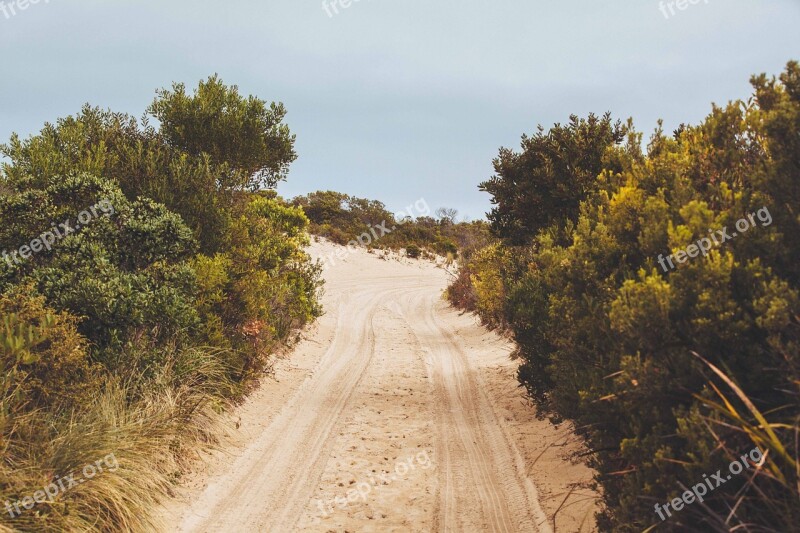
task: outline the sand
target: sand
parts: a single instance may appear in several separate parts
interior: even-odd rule
[[[324,241],[312,244],[311,255],[326,261],[325,315],[307,330],[293,351],[275,362],[275,373],[233,415],[237,424],[227,449],[205,457],[164,512],[168,532],[330,532],[519,531],[524,532],[593,531],[598,494],[591,489],[592,471],[575,457],[585,450],[567,423],[559,427],[540,419],[514,376],[518,363],[511,360],[512,343],[480,326],[476,317],[453,310],[441,297],[450,277],[441,262],[407,259],[395,254],[362,250],[345,250]]]

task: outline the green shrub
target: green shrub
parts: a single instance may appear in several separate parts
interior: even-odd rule
[[[7,283],[33,283],[39,293],[45,296],[49,306],[83,318],[78,330],[94,344],[96,355],[110,363],[110,358],[119,351],[127,340],[146,331],[155,339],[165,341],[197,325],[198,318],[193,307],[194,273],[184,261],[190,258],[195,248],[194,238],[178,216],[149,200],[128,201],[112,182],[84,174],[65,178],[55,176],[40,183],[46,187],[41,190],[28,190],[0,199],[0,219],[12,219],[16,222],[0,231],[2,244],[15,248],[50,228],[50,221],[75,220],[77,213],[101,200],[108,201],[114,212],[93,220],[83,228],[60,239],[49,250],[45,250],[14,268],[6,277]]]
[[[15,390],[15,407],[30,411],[49,406],[57,406],[62,409],[68,409],[89,404],[100,388],[101,368],[90,360],[87,341],[77,333],[77,319],[66,313],[57,313],[46,308],[42,297],[33,298],[25,294],[32,292],[32,287],[25,287],[0,297],[0,365],[5,382],[5,391]],[[9,403],[5,408],[14,411]]]
[[[522,153],[503,149],[495,165],[497,175],[482,186],[494,195],[493,231],[505,241],[471,255],[466,267],[475,297],[474,307],[486,323],[509,327],[519,347],[521,381],[553,416],[572,418],[591,444],[606,507],[599,525],[610,531],[672,530],[793,530],[800,519],[797,503],[800,403],[800,262],[797,170],[800,166],[800,65],[792,61],[779,80],[754,77],[755,99],[715,108],[699,127],[684,126],[669,137],[658,129],[642,154],[641,137],[629,123],[624,130],[628,142],[608,119],[571,120],[570,124],[523,140]],[[766,465],[749,477],[735,477],[706,497],[704,504],[689,506],[662,523],[653,507],[675,497],[756,445],[769,452]],[[671,269],[663,269],[658,260],[709,236],[710,229],[733,228],[736,221],[766,209],[771,215],[749,231]],[[461,277],[457,294],[469,293]]]
[[[181,84],[160,93],[148,111],[160,121],[159,129],[122,114],[86,106],[77,116],[60,119],[24,141],[15,134],[0,151],[8,160],[0,168],[0,250],[13,251],[30,244],[36,253],[19,262],[13,254],[0,260],[0,408],[0,502],[25,497],[69,472],[114,452],[121,466],[114,475],[102,476],[17,517],[0,516],[0,531],[151,531],[160,527],[153,511],[189,460],[216,442],[220,417],[230,401],[240,400],[269,366],[271,355],[301,327],[319,314],[320,270],[306,253],[308,220],[302,210],[259,188],[283,180],[294,157],[293,138],[283,121],[284,107],[245,96],[213,76],[190,95]],[[44,246],[31,241],[86,209],[98,211],[90,222]]]
[[[407,257],[417,259],[415,258],[419,258],[422,252],[419,246],[418,246],[414,244],[409,244],[406,248],[406,253]]]
[[[456,258],[462,250],[469,253],[492,240],[487,224],[482,221],[455,223],[457,212],[451,209],[441,209],[436,212],[441,216],[438,220],[427,216],[428,208],[423,198],[413,205],[419,215],[415,220],[408,216],[401,219],[389,212],[381,202],[358,198],[331,191],[320,191],[295,198],[291,203],[302,208],[310,222],[309,231],[313,234],[327,239],[336,244],[345,245],[361,242],[365,247],[400,250],[413,244],[418,247],[431,249],[444,256],[451,255]]]

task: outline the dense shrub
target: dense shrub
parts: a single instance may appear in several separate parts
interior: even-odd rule
[[[509,327],[519,346],[521,380],[549,413],[574,419],[591,443],[607,509],[599,521],[603,530],[640,531],[656,525],[658,530],[710,530],[791,531],[800,520],[797,432],[800,418],[800,248],[798,244],[800,192],[800,66],[793,61],[779,80],[754,77],[755,98],[714,108],[702,125],[682,127],[670,136],[657,129],[643,154],[640,136],[629,123],[623,130],[594,117],[524,139],[521,153],[503,150],[495,164],[497,174],[482,186],[493,195],[492,228],[504,243],[475,254],[466,266],[476,298],[473,306],[487,322]],[[762,468],[732,479],[708,495],[702,505],[690,505],[663,522],[653,510],[729,463],[756,446],[768,454]],[[665,258],[726,227],[737,236],[698,256],[664,269]],[[734,229],[736,221],[754,215],[750,230]]]
[[[452,282],[448,287],[446,291],[446,298],[455,306],[461,309],[473,312],[477,311],[477,295],[473,284],[471,280],[472,272],[468,265],[461,267],[456,274]]]
[[[157,98],[148,110],[160,123],[160,132],[170,145],[191,156],[206,157],[212,164],[223,165],[226,171],[217,177],[222,188],[238,189],[246,187],[256,190],[264,186],[275,187],[278,182],[286,178],[289,166],[296,158],[293,145],[295,138],[283,122],[287,111],[281,103],[268,103],[252,96],[245,98],[240,95],[236,86],[228,87],[216,75],[200,83],[194,94],[187,94],[185,84],[174,84],[172,90],[160,90]]]
[[[578,214],[580,203],[587,195],[598,188],[596,177],[604,168],[617,168],[609,158],[607,148],[624,140],[625,130],[620,123],[613,124],[609,115],[601,117],[590,115],[586,120],[571,115],[569,124],[563,126],[558,124],[545,133],[542,127],[533,137],[522,136],[522,152],[518,153],[503,148],[493,165],[497,174],[480,185],[480,189],[491,194],[496,205],[488,215],[495,233],[515,244],[524,244],[541,229],[575,219]]]
[[[420,257],[421,253],[421,251],[419,247],[415,244],[409,244],[406,249],[406,253],[407,257],[415,259]]]
[[[408,207],[406,212],[399,214],[390,213],[382,202],[354,197],[331,191],[320,191],[295,198],[291,203],[303,208],[310,221],[310,232],[342,245],[362,244],[371,247],[400,250],[413,245],[420,249],[419,257],[424,249],[446,257],[456,258],[459,253],[468,253],[491,240],[488,226],[484,221],[456,222],[457,211],[444,208],[437,210],[438,218],[430,218],[430,208],[423,198]]]
[[[122,465],[119,473],[81,486],[57,502],[12,517],[0,514],[0,530],[10,527],[27,531],[152,531],[158,524],[153,512],[188,459],[199,449],[213,445],[221,410],[244,394],[269,367],[270,356],[300,328],[322,312],[318,300],[320,273],[304,250],[309,222],[300,208],[290,206],[271,191],[259,190],[282,180],[295,156],[283,106],[242,95],[213,76],[190,95],[182,84],[160,92],[148,111],[160,124],[158,129],[128,116],[85,106],[79,114],[45,126],[40,133],[24,140],[15,135],[0,150],[7,159],[0,173],[0,304],[0,451],[0,501],[15,501],[49,484],[57,477],[114,452]]]
[[[83,174],[69,177],[54,176],[42,182],[43,190],[27,189],[0,199],[0,218],[14,222],[0,230],[2,241],[15,248],[51,227],[49,221],[71,220],[74,226],[79,212],[102,201],[107,212],[97,211],[98,217],[80,229],[58,240],[51,246],[10,270],[4,278],[7,285],[32,283],[53,308],[81,317],[80,332],[92,342],[97,356],[108,361],[121,349],[124,343],[138,333],[146,331],[154,339],[172,339],[196,326],[198,319],[193,306],[194,274],[185,262],[192,255],[196,245],[191,232],[178,216],[149,200],[128,201],[112,181]]]
[[[13,411],[18,409],[33,410],[50,406],[58,406],[63,410],[91,403],[93,394],[98,390],[102,374],[101,368],[90,359],[87,341],[77,333],[77,319],[66,313],[58,314],[44,307],[44,297],[33,298],[25,294],[32,288],[22,287],[0,298],[0,354],[3,379],[3,391],[14,391],[15,402],[3,406],[2,418],[5,422],[13,418]]]

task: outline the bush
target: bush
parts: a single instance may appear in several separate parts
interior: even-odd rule
[[[296,197],[291,203],[302,208],[310,221],[309,232],[341,245],[354,245],[361,244],[368,247],[399,250],[412,246],[431,249],[444,256],[451,255],[455,257],[462,251],[471,251],[492,240],[487,223],[480,221],[455,223],[457,211],[450,209],[438,209],[439,219],[428,217],[429,208],[423,198],[414,204],[420,216],[413,220],[409,215],[400,220],[380,202],[354,197],[331,191],[319,191],[305,196]]]
[[[642,154],[641,137],[629,123],[624,131],[591,117],[523,140],[522,153],[503,150],[495,166],[498,173],[483,187],[495,196],[491,227],[504,242],[471,255],[466,267],[475,296],[474,307],[486,323],[509,327],[519,346],[521,381],[553,416],[573,418],[591,444],[606,507],[599,524],[608,531],[675,530],[794,530],[799,519],[796,433],[800,430],[800,262],[797,170],[800,166],[797,132],[800,126],[800,65],[792,61],[779,80],[753,77],[755,96],[750,104],[735,102],[715,108],[699,127],[684,126],[669,137],[658,129]],[[756,446],[767,453],[767,463],[747,476],[735,477],[706,497],[703,505],[691,505],[662,523],[653,506],[668,501]],[[662,268],[663,259],[710,235],[710,229],[730,228],[753,213],[767,213],[748,232],[715,247],[707,254],[676,264],[676,269]],[[469,294],[463,275],[451,294]]]
[[[92,342],[95,355],[110,364],[127,340],[146,331],[153,340],[171,339],[196,326],[198,319],[193,307],[194,273],[183,261],[190,257],[196,245],[192,234],[179,217],[154,202],[143,200],[130,202],[112,182],[84,174],[65,178],[57,176],[41,181],[45,188],[12,194],[0,200],[0,219],[14,219],[15,223],[1,230],[0,242],[14,249],[50,227],[49,220],[75,220],[77,213],[100,201],[108,202],[108,212],[76,231],[55,242],[51,248],[14,267],[5,277],[7,286],[31,283],[54,309],[83,317],[78,330]]]
[[[473,312],[477,310],[477,296],[471,280],[472,273],[469,267],[463,267],[458,272],[454,281],[450,284],[446,290],[446,297],[451,304],[461,309]]]
[[[77,332],[77,319],[67,313],[58,314],[44,306],[44,298],[27,296],[32,291],[32,287],[23,287],[0,297],[0,314],[3,318],[0,327],[0,365],[4,379],[4,391],[15,391],[14,409],[11,404],[5,405],[5,421],[17,409],[31,411],[49,406],[57,406],[62,409],[70,409],[91,404],[93,395],[97,392],[102,374],[101,368],[92,362],[89,355],[88,344]]]
[[[283,179],[294,157],[294,138],[283,123],[284,107],[242,95],[213,76],[189,96],[181,84],[160,93],[148,111],[159,120],[160,130],[125,115],[86,106],[77,116],[61,119],[24,141],[15,135],[0,151],[9,160],[1,165],[0,182],[0,250],[15,251],[0,260],[0,445],[5,457],[0,466],[0,501],[17,501],[60,477],[113,452],[121,464],[119,471],[73,489],[55,501],[11,518],[7,512],[0,519],[0,530],[51,531],[153,531],[159,525],[152,513],[190,458],[216,442],[220,417],[229,402],[239,400],[268,368],[270,357],[296,330],[320,314],[320,272],[306,253],[308,220],[300,209],[288,205],[273,192],[255,190]],[[76,231],[55,231],[66,219]]]

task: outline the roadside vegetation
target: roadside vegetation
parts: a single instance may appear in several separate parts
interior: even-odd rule
[[[791,62],[777,80],[763,75],[752,77],[753,98],[714,107],[703,123],[666,134],[659,125],[643,149],[643,136],[629,123],[619,123],[607,116],[571,117],[567,123],[523,137],[521,150],[502,149],[494,163],[496,173],[480,187],[492,196],[491,228],[500,241],[475,252],[460,268],[460,277],[448,291],[451,302],[478,313],[487,325],[508,330],[518,343],[519,378],[550,417],[573,419],[590,444],[605,504],[600,524],[603,531],[636,532],[653,527],[658,531],[795,531],[800,520],[800,448],[800,128],[800,64]],[[766,459],[662,522],[654,505],[669,502],[755,447],[763,451]],[[689,246],[727,227],[730,239],[720,238],[705,256]],[[661,267],[659,257],[675,256],[675,269]],[[737,222],[759,212],[746,231]]]
[[[159,527],[152,513],[197,451],[217,444],[222,411],[245,395],[270,368],[272,356],[290,341],[299,328],[319,315],[319,270],[306,254],[308,220],[301,209],[285,202],[269,189],[285,178],[290,164],[296,157],[283,105],[241,95],[214,75],[190,92],[180,83],[159,92],[141,120],[86,105],[78,114],[46,124],[39,133],[23,140],[15,134],[0,150],[5,159],[0,172],[0,250],[8,253],[0,262],[0,506],[28,501],[40,489],[113,453],[120,467],[18,512],[0,511],[0,531],[152,531]],[[51,239],[48,233],[97,205],[91,221]]]
[[[441,207],[433,213],[425,200],[421,199],[409,206],[405,212],[397,214],[388,211],[385,205],[378,201],[359,198],[332,191],[319,191],[292,199],[292,204],[303,208],[310,221],[310,233],[341,245],[353,245],[353,241],[372,249],[405,251],[406,255],[413,258],[437,254],[454,261],[461,254],[469,254],[494,239],[490,234],[489,225],[484,221],[458,221],[458,210]],[[357,240],[366,232],[371,238],[367,244],[367,239]]]

